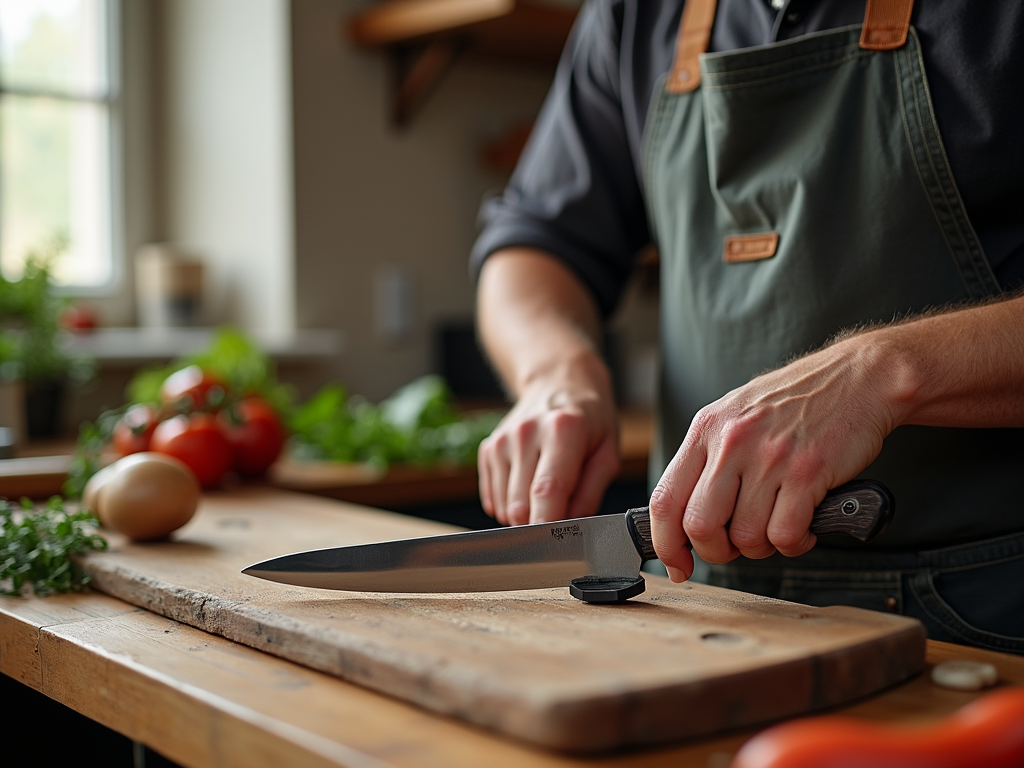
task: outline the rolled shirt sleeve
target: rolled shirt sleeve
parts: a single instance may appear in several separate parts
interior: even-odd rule
[[[484,201],[480,214],[483,228],[471,254],[471,272],[475,280],[486,257],[498,250],[510,247],[530,247],[546,251],[568,265],[589,288],[605,316],[614,311],[638,251],[650,241],[645,207],[622,106],[620,70],[621,5],[590,1],[581,11],[557,68],[555,79],[510,182],[503,192]]]

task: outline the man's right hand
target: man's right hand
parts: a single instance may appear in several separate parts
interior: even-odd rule
[[[517,403],[493,433],[481,444],[478,460],[481,499],[484,509],[501,523],[515,525],[596,514],[604,492],[619,470],[618,425],[610,374],[598,351],[602,323],[590,292],[570,269],[547,253],[528,249],[510,249],[492,254],[483,264],[478,287],[478,324],[482,343]]]
[[[600,360],[566,361],[566,370],[545,380],[536,381],[524,389],[513,408],[490,436],[481,444],[478,456],[481,501],[486,512],[503,524],[510,525],[552,521],[596,514],[605,491],[620,469],[617,415],[612,400],[607,371]]]

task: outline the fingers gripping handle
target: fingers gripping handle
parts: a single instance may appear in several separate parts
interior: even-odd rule
[[[882,483],[871,480],[855,480],[838,487],[828,492],[823,500],[814,511],[810,529],[815,534],[843,533],[863,542],[870,541],[879,535],[889,523],[895,510],[895,501],[890,491]],[[643,561],[657,559],[652,540],[649,506],[627,510],[626,516],[630,533]]]

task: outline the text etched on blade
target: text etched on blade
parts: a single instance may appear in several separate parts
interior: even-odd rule
[[[583,535],[579,524],[575,524],[566,526],[550,528],[552,537],[560,541],[564,540],[566,536],[577,537]]]

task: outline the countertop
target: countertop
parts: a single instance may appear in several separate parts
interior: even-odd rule
[[[0,597],[0,671],[187,767],[221,766],[353,766],[359,768],[411,768],[500,766],[653,768],[657,766],[727,766],[732,754],[755,730],[745,731],[661,748],[623,752],[597,758],[580,758],[542,751],[398,701],[162,617],[101,594],[88,592],[41,598]],[[839,711],[860,717],[889,722],[925,722],[946,716],[978,695],[935,687],[927,673]],[[950,658],[987,660],[997,665],[1002,682],[1024,685],[1024,658],[930,641],[928,649],[929,665]]]

